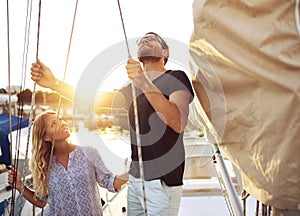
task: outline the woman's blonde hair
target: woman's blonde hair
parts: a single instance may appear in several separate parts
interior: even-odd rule
[[[44,141],[45,131],[46,133],[47,119],[47,115],[52,114],[57,114],[53,111],[45,111],[37,116],[34,121],[32,131],[32,156],[30,162],[30,166],[32,174],[33,180],[33,188],[35,191],[35,197],[46,197],[49,193],[47,184],[48,178],[48,169],[50,162],[50,158],[52,147],[52,142],[48,141]]]

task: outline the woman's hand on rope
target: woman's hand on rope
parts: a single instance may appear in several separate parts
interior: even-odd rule
[[[17,170],[13,169],[11,169],[8,174],[8,184],[12,186],[12,187],[18,189],[16,190],[21,191],[22,187],[22,178],[20,174]]]
[[[46,88],[50,88],[53,89],[54,85],[55,87],[56,79],[51,70],[45,65],[40,61],[38,60],[37,62],[32,64],[31,71],[31,79],[39,85]]]

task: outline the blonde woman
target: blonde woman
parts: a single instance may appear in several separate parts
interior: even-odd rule
[[[61,117],[57,118],[57,114],[52,111],[47,111],[37,116],[34,122],[32,130],[32,157],[30,163],[33,180],[33,191],[25,186],[23,196],[35,206],[43,208],[48,202],[49,206],[45,211],[45,215],[102,215],[101,200],[97,185],[98,184],[112,192],[117,191],[128,179],[128,173],[118,176],[114,176],[105,166],[97,150],[91,147],[84,147],[72,144],[68,139],[70,135],[68,125]],[[12,186],[14,176],[16,176],[16,189],[21,193],[22,187],[21,175],[13,169],[8,176],[8,183]],[[53,157],[50,159],[52,144],[54,139]]]

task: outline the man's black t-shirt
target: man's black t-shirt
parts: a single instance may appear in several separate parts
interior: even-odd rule
[[[184,170],[185,153],[183,143],[183,132],[179,134],[163,122],[157,114],[141,90],[136,89],[139,125],[140,135],[139,133],[142,149],[144,176],[145,180],[163,179],[168,186],[175,186],[182,185],[183,174]],[[175,70],[169,70],[164,73],[152,81],[154,84],[164,95],[168,99],[173,92],[180,90],[187,90],[190,94],[189,102],[193,101],[194,94],[189,79],[183,71]],[[126,97],[129,109],[129,121],[131,141],[131,157],[132,161],[130,169],[130,174],[137,178],[139,177],[138,151],[137,150],[135,128],[135,122],[134,118],[131,83],[119,91]]]

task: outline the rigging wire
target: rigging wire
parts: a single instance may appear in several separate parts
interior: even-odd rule
[[[9,7],[9,1],[7,0],[7,34],[8,54],[8,90],[9,98],[8,102],[9,108],[8,106],[9,122],[9,128],[10,150],[11,164],[15,166],[16,164],[16,169],[18,169],[18,158],[19,158],[17,149],[15,150],[15,154],[16,154],[13,159],[12,138],[12,114],[13,116],[12,110],[11,91],[11,80],[10,55],[10,36]],[[14,212],[14,207],[15,201],[14,203],[15,197],[15,190],[12,190],[11,200],[10,205],[11,203],[11,211]],[[22,123],[22,118],[18,118],[17,131],[18,133]],[[14,115],[18,115],[18,108],[17,110],[15,106]],[[16,183],[15,178],[12,185],[14,189],[16,185]],[[7,168],[9,169],[12,167],[8,166]],[[17,147],[17,143],[15,146]]]
[[[76,3],[73,18],[72,26],[71,31],[68,48],[66,60],[65,66],[64,70],[63,81],[65,80],[68,63],[70,52],[74,29],[76,17],[78,4],[78,0],[76,0]],[[47,181],[47,183],[49,178],[50,164],[51,162],[53,157],[53,153],[55,141],[57,128],[58,124],[55,124],[54,135],[52,141],[51,152],[50,154],[48,170]],[[62,97],[60,94],[59,99],[59,101],[57,111],[56,121],[58,122],[61,105]]]
[[[118,4],[119,11],[122,25],[122,27],[125,39],[127,49],[128,57],[129,58],[131,58],[130,50],[129,48],[127,36],[125,28],[125,26],[122,13],[121,6],[119,0],[117,0]]]
[[[34,83],[33,91],[32,94],[30,114],[29,121],[27,141],[26,151],[25,155],[24,164],[22,175],[22,188],[21,192],[20,197],[22,197],[24,193],[25,176],[27,171],[28,163],[27,161],[28,157],[29,142],[30,138],[31,130],[33,123],[33,111],[35,104],[35,99],[36,83]],[[27,7],[26,24],[25,29],[24,46],[23,55],[22,70],[24,74],[27,66],[27,61],[29,42],[29,36],[31,19],[32,5],[32,0],[30,6],[30,15],[28,19],[28,9],[29,1],[27,1]],[[70,50],[75,20],[78,3],[78,0],[77,0],[75,10],[72,28],[68,50],[67,58],[65,68],[63,81],[65,79]],[[39,2],[38,26],[37,38],[36,61],[38,61],[39,47],[40,25],[41,11],[41,0]],[[9,64],[8,62],[9,76],[9,89],[10,87],[10,52],[8,48]],[[18,160],[19,156],[19,152],[20,151],[16,150],[17,155],[15,155],[15,163],[18,168]],[[12,203],[11,212],[14,212],[14,207],[15,199],[13,193],[12,198]],[[59,112],[61,104],[61,95],[59,99],[59,104],[57,114],[57,120],[59,117]],[[25,85],[25,79],[26,75],[25,74],[23,79],[23,73],[21,80],[24,80],[24,83],[21,84],[21,91]],[[23,199],[19,199],[21,200],[19,211],[19,215],[21,215],[22,209],[22,205]],[[50,157],[50,162],[53,152],[54,140],[53,142],[52,149]],[[21,114],[23,114],[23,100],[22,103],[22,109]],[[8,0],[7,1],[7,14],[8,12]],[[16,181],[13,182],[15,188]],[[55,141],[55,132],[53,138]],[[16,136],[20,138],[20,132],[19,135]],[[8,30],[8,36],[9,34],[9,28]],[[21,147],[18,145],[18,149]],[[12,190],[12,194],[15,190]],[[21,121],[19,118],[19,124],[20,122]],[[12,141],[12,138],[9,139]],[[29,23],[27,27],[28,21]],[[11,101],[9,104],[11,105]],[[9,15],[6,16],[9,17]],[[56,127],[55,130],[56,133]],[[9,130],[12,131],[12,129]],[[48,170],[49,171],[49,165]],[[9,41],[8,44],[9,46]]]
[[[22,65],[21,82],[21,91],[23,91],[25,86],[26,76],[27,61],[29,44],[30,41],[29,40],[31,22],[32,6],[32,0],[30,2],[30,7],[28,7],[29,3],[29,0],[27,2],[27,6],[26,21],[25,28],[24,43],[22,61]],[[30,8],[30,14],[28,11]],[[29,14],[29,18],[28,16]]]
[[[10,79],[10,36],[9,31],[10,33],[9,24],[9,0],[7,0],[7,33],[7,42],[8,46],[7,50],[8,64],[8,82],[9,100],[9,130],[11,133],[12,129],[12,124],[11,107],[11,96],[10,85],[11,87],[10,81],[11,77]],[[12,157],[12,145],[10,145],[10,154]],[[12,141],[12,135],[10,132],[10,141]],[[13,162],[11,157],[11,163]],[[12,208],[14,208],[14,205],[12,205]]]
[[[29,0],[27,1],[26,22],[25,26],[24,43],[23,51],[21,80],[20,90],[18,91],[23,92],[24,90],[26,75],[26,70],[28,51],[29,43],[30,25],[31,21],[32,5],[32,0],[31,0],[29,4]],[[19,161],[20,151],[19,152],[20,147],[21,133],[20,131],[22,127],[23,111],[24,101],[21,97],[20,103],[21,102],[18,107],[18,121],[16,137],[15,148],[14,162],[13,165],[14,169],[18,170],[19,165]],[[14,212],[15,194],[15,190],[12,190],[12,201],[11,206],[12,212]],[[15,188],[16,181],[13,182],[14,187],[12,188]],[[12,144],[12,140],[11,138],[11,142]]]
[[[146,216],[148,215],[147,208],[147,199],[145,189],[145,184],[144,175],[143,162],[141,145],[139,127],[138,113],[137,104],[136,90],[134,84],[134,82],[133,81],[131,85],[132,87],[133,103],[133,107],[134,113],[136,141],[138,153],[139,167],[141,181],[142,187],[142,194],[144,202],[144,215]],[[128,41],[126,33],[125,26],[122,14],[122,12],[119,0],[117,0],[120,14],[121,21],[127,49],[129,60],[131,57],[131,56],[129,48]]]
[[[28,134],[27,139],[25,156],[23,169],[22,178],[22,188],[21,192],[20,197],[23,197],[24,193],[25,185],[25,176],[27,171],[28,165],[28,151],[29,147],[31,130],[33,125],[33,111],[35,104],[35,97],[36,87],[36,83],[34,83],[33,92],[32,90],[31,106],[29,119]],[[41,0],[39,0],[39,6],[38,19],[37,38],[37,44],[36,57],[36,61],[38,58],[39,45],[40,27],[41,9]],[[22,200],[21,198],[21,202],[19,210],[19,215],[21,215],[23,198]]]
[[[9,52],[7,53],[8,59],[8,83],[9,99],[9,117],[10,131],[12,131],[12,125],[11,108],[11,92],[10,85],[11,87],[10,80],[11,80],[10,73],[10,42],[9,25],[9,1],[7,0],[7,35],[8,47],[7,51]],[[12,152],[12,144],[10,147],[10,152]],[[11,137],[11,132],[10,134],[10,139]]]

